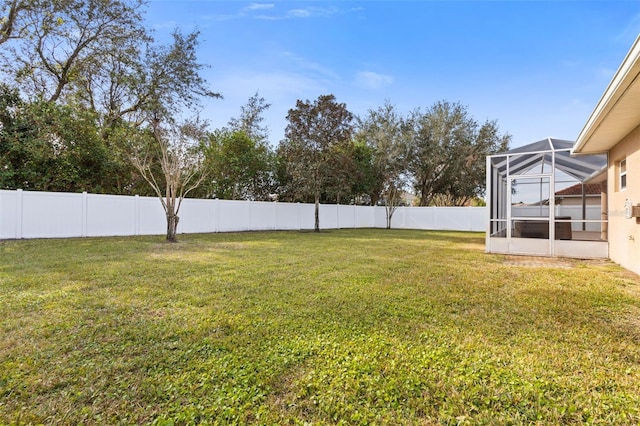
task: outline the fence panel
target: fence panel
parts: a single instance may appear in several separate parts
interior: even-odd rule
[[[569,206],[559,205],[557,209],[556,217],[561,216],[570,216],[574,220],[582,220],[583,211],[581,206]],[[586,207],[586,220],[602,220],[602,209],[600,205],[591,205]],[[585,225],[586,231],[601,231],[601,223],[586,223]],[[572,225],[572,230],[577,231],[582,230],[583,223],[579,222],[574,222]]]
[[[321,229],[334,229],[338,228],[339,219],[338,218],[339,211],[336,205],[331,205],[321,204],[319,207],[319,216],[320,214],[319,223]]]
[[[338,227],[341,228],[355,228],[355,220],[356,222],[355,212],[356,206],[350,205],[340,205],[336,208],[338,208],[338,220],[339,218]]]
[[[298,204],[292,203],[283,203],[275,202],[276,218],[276,229],[281,230],[300,230]]]
[[[22,216],[21,223],[22,227],[21,238],[51,238],[78,237],[82,236],[83,216],[83,194],[66,193],[40,192],[22,191]]]
[[[469,207],[471,210],[471,225],[468,231],[481,232],[486,232],[487,226],[489,220],[488,209],[485,207]]]
[[[512,209],[512,216],[539,217],[546,219],[549,215],[549,206],[514,206]],[[570,216],[574,220],[582,220],[582,206],[578,205],[557,205],[555,215],[556,217],[565,216]],[[586,220],[602,220],[602,209],[600,205],[588,205],[586,208]],[[601,223],[589,223],[585,226],[587,231],[600,231],[601,227]],[[577,231],[582,229],[582,223],[576,222],[572,224],[572,230]]]
[[[446,211],[440,210],[436,210],[435,215],[435,223],[433,229],[444,230],[449,230],[453,229],[469,231],[472,230],[469,213],[472,211],[470,207],[449,207]]]
[[[404,216],[403,228],[408,229],[435,229],[435,209],[432,207],[407,207],[402,209]]]
[[[298,217],[299,229],[304,230],[315,229],[315,204],[297,204],[298,210]],[[320,217],[320,224],[321,230],[323,226],[322,217]]]
[[[271,202],[248,202],[250,206],[250,211],[249,230],[276,230],[276,214],[275,203]]]
[[[209,200],[187,198],[183,200],[179,214],[178,233],[199,233],[216,232],[216,217],[215,200]],[[161,202],[156,199],[159,205]]]
[[[160,201],[155,197],[132,197],[128,196],[1,190],[0,195],[0,239],[128,235],[163,235],[166,231],[166,217]],[[220,200],[185,199],[182,203],[178,233],[223,232],[257,230],[308,230],[314,228],[314,204],[258,202]],[[486,208],[472,208],[400,207],[393,214],[392,228],[483,231],[486,225]],[[386,228],[386,211],[384,207],[340,205],[320,205],[320,229],[351,228]],[[568,208],[565,213],[572,216],[578,213]],[[588,209],[589,218],[597,212]]]
[[[386,211],[385,207],[376,206],[374,209],[374,228],[386,228]],[[392,217],[392,227],[397,226],[399,221],[395,217],[396,211]]]
[[[218,232],[249,231],[250,215],[250,203],[242,201],[218,200],[219,218],[219,223]]]
[[[0,239],[6,239],[21,238],[21,235],[18,230],[19,222],[18,214],[20,209],[17,205],[18,196],[19,192],[17,191],[0,190]]]
[[[138,216],[136,219],[138,231],[138,235],[159,235],[166,234],[166,215],[158,198],[152,197],[138,197]]]
[[[83,230],[83,236],[113,236],[136,235],[136,197],[94,194],[86,194],[86,229]]]
[[[375,228],[375,206],[374,208],[367,206],[355,206],[354,217],[354,228]]]

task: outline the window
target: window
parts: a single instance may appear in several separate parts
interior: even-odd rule
[[[619,186],[620,190],[625,190],[627,186],[627,178],[626,163],[626,159],[624,159],[620,161],[619,166]]]

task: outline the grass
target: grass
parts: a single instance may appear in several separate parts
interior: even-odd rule
[[[535,269],[483,251],[483,234],[468,233],[370,230],[341,230],[317,234],[296,232],[248,233],[182,236],[179,244],[165,244],[159,237],[13,241],[0,242],[0,423],[27,424],[307,424],[639,424],[640,415],[640,278],[608,262],[566,261]]]

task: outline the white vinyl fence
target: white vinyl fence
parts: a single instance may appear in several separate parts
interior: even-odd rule
[[[577,222],[572,222],[571,226],[573,231],[577,231],[582,230],[583,223],[578,221],[583,220],[582,215],[583,213],[582,206],[577,206],[555,205],[555,217],[568,217]],[[512,216],[531,217],[540,217],[545,219],[549,217],[549,206],[514,206],[512,209]],[[585,209],[585,216],[584,220],[599,221],[603,220],[602,213],[602,209],[600,205],[588,205]],[[599,222],[584,223],[585,230],[600,232],[603,225]]]
[[[166,234],[166,218],[160,201],[155,197],[124,196],[83,193],[71,193],[0,190],[0,239],[81,237],[98,236],[159,235]],[[272,230],[295,230],[314,229],[314,204],[237,201],[202,199],[184,199],[180,212],[179,233],[197,233]],[[487,218],[485,207],[401,207],[393,215],[392,228],[402,229],[485,231]],[[320,229],[355,228],[386,228],[386,215],[384,207],[340,205],[320,205]]]

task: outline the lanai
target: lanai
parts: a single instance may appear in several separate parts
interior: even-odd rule
[[[606,217],[606,195],[606,172],[607,158],[603,155],[581,156],[573,157],[570,152],[575,142],[549,138],[502,153],[487,157],[487,204],[489,211],[486,241],[487,252],[534,255],[591,258],[608,257]],[[564,206],[556,203],[556,194],[574,185],[581,185],[583,192],[582,202],[572,206]],[[601,202],[596,205],[586,205],[586,183],[601,185]]]

